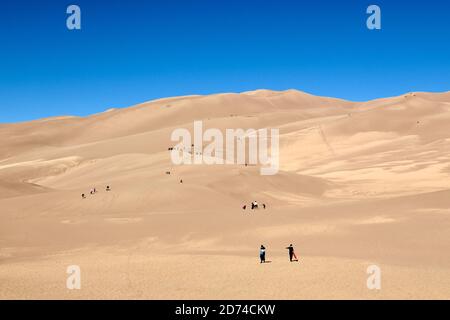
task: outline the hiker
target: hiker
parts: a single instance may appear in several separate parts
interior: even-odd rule
[[[244,210],[246,210],[246,206],[247,207],[245,204],[242,208]]]
[[[181,185],[183,182],[182,178],[180,181]]]
[[[107,186],[106,189],[106,191],[111,191],[110,186]]]
[[[84,199],[86,198],[86,197],[84,193],[81,195],[83,200]]]
[[[266,209],[266,205],[264,203],[263,205],[263,209]]]
[[[91,189],[90,192],[91,195],[94,194],[94,189]]]
[[[294,249],[292,244],[285,248],[289,250],[289,254],[290,262],[297,261],[298,261],[297,256],[295,254]],[[295,260],[293,259],[294,257],[295,259]]]
[[[253,203],[253,207],[254,209],[258,209],[258,204],[255,200]]]
[[[266,248],[262,245],[261,244],[260,251],[260,263],[265,263],[265,252]]]

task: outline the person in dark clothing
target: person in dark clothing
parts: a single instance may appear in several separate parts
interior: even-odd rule
[[[247,207],[245,204],[242,208],[244,209],[242,210],[246,210],[246,206]]]
[[[292,262],[294,261],[298,261],[298,260],[295,254],[294,249],[292,244],[285,248],[288,249],[290,261]]]
[[[261,244],[260,251],[260,263],[265,263],[265,252],[266,248],[262,245]]]
[[[83,200],[84,199],[86,198],[86,197],[84,193],[81,195]]]
[[[263,209],[266,209],[266,205],[264,203],[263,205]]]
[[[111,191],[110,186],[107,186],[106,189],[106,191]]]

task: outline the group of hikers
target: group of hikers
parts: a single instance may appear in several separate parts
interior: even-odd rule
[[[252,202],[251,203],[251,208],[252,210],[260,208],[259,207],[259,206],[257,202],[258,201],[254,201]],[[246,204],[241,208],[244,210],[248,209],[247,208],[247,205]],[[263,203],[262,205],[263,209],[266,209],[266,204]]]
[[[298,259],[294,251],[294,248],[292,244],[291,244],[287,247],[286,248],[288,251],[290,262],[298,262]],[[266,255],[266,249],[263,244],[262,246],[261,244],[260,251],[260,263],[265,263],[266,261],[265,257]]]
[[[93,195],[97,193],[97,189],[95,187],[90,190],[90,194]],[[109,185],[107,185],[105,190],[108,192],[109,191],[111,191],[111,189]],[[81,196],[83,200],[84,198],[85,200],[86,196],[83,192]]]
[[[166,175],[171,175],[171,172],[170,171],[166,171]],[[181,178],[179,182],[180,182],[181,185],[183,182],[183,181]],[[169,149],[170,151],[170,148]]]

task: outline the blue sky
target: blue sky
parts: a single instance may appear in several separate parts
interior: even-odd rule
[[[332,96],[359,101],[400,94],[410,91],[450,91],[450,2],[438,0],[416,1],[396,0],[384,1],[346,0],[335,1],[313,0],[164,0],[155,1],[133,0],[116,0],[30,1],[16,0],[0,3],[0,122],[14,122],[59,115],[87,115],[115,107],[125,107],[156,98],[190,94],[205,94],[221,92],[238,92],[262,88],[281,90],[293,88],[319,95]],[[366,28],[366,8],[371,4],[380,5],[382,12],[382,30],[372,32]],[[66,8],[71,4],[78,4],[82,12],[82,30],[70,31],[66,28]]]

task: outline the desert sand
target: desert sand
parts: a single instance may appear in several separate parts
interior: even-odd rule
[[[366,102],[354,102],[315,96],[295,90],[281,91],[258,90],[250,92],[160,99],[123,109],[113,109],[87,117],[58,117],[0,126],[0,299],[434,299],[450,299],[450,93],[413,93]],[[173,165],[168,151],[171,132],[179,127],[190,128],[195,120],[202,120],[206,128],[278,128],[280,132],[280,172],[275,176],[261,176],[258,166],[228,165]],[[81,269],[81,290],[66,289],[66,267],[77,264]],[[370,264],[381,268],[381,290],[369,290],[366,284]],[[241,210],[253,200],[267,204],[267,209]],[[289,262],[286,246],[294,244],[299,262]],[[259,264],[259,247],[262,243],[267,247],[267,264]],[[93,186],[99,191],[93,195],[88,194]]]

